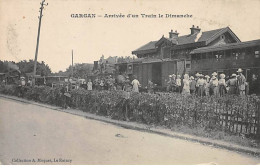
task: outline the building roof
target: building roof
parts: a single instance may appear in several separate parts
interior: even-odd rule
[[[207,41],[208,39],[212,37],[216,34],[220,32],[225,29],[227,28],[219,28],[221,29],[217,29],[209,31],[202,32],[202,33],[199,39],[198,40],[199,42],[203,41]]]
[[[242,42],[239,39],[232,31],[229,27],[225,27],[225,28],[216,29],[214,30],[206,31],[199,33],[191,34],[180,36],[173,38],[166,38],[163,36],[160,40],[156,41],[152,41],[148,43],[133,51],[132,53],[135,54],[139,52],[142,53],[146,50],[146,51],[148,50],[155,51],[156,49],[156,45],[157,45],[166,39],[167,40],[174,44],[178,46],[180,45],[184,45],[198,42],[205,42],[206,46],[208,44],[217,38],[222,34],[226,32],[229,32],[232,37],[238,42]],[[201,43],[197,43],[199,44]]]
[[[257,40],[249,41],[237,43],[226,44],[224,45],[215,46],[203,47],[196,49],[195,48],[192,52],[191,50],[191,54],[201,53],[212,52],[222,50],[234,49],[241,48],[252,47],[256,46],[260,46],[260,39]]]
[[[156,48],[155,45],[157,41],[150,41],[150,42],[133,51],[134,52],[135,51],[139,51],[146,50],[155,49]]]

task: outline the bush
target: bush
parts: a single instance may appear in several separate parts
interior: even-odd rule
[[[228,95],[224,97],[197,97],[194,95],[190,95],[186,96],[178,93],[158,93],[154,94],[142,93],[131,93],[128,112],[132,121],[148,124],[158,125],[170,127],[187,126],[191,128],[197,127],[202,128],[205,130],[224,130],[228,132],[234,132],[235,121],[247,124],[255,123],[257,119],[259,107],[259,98],[255,96],[249,96],[245,97]],[[81,89],[71,91],[71,96],[69,104],[70,107],[79,109],[84,111],[106,116],[123,121],[126,101],[123,97],[123,91],[89,91]],[[50,104],[58,106],[62,106],[64,101],[64,96],[61,92],[61,88],[53,88],[46,86],[25,87],[21,87],[13,85],[8,85],[0,88],[0,93],[23,97],[27,99]],[[244,133],[241,129],[240,133]]]

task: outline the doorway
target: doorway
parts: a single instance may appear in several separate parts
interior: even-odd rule
[[[162,68],[161,63],[153,63],[152,66],[152,82],[155,84],[157,84],[157,86],[162,86],[162,80],[161,82],[162,76]]]

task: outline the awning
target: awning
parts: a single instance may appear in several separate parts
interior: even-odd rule
[[[190,52],[192,53],[189,54],[193,54],[202,53],[211,52],[225,50],[234,49],[245,48],[249,47],[260,46],[260,40],[252,40],[254,41],[250,41],[237,43],[226,44],[217,46],[204,47],[196,49]]]

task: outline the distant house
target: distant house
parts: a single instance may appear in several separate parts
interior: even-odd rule
[[[259,41],[255,41],[242,43],[232,30],[228,27],[207,31],[202,31],[198,26],[196,27],[193,25],[190,29],[190,34],[181,36],[180,37],[178,32],[171,30],[169,33],[169,37],[162,36],[159,40],[152,41],[131,52],[139,58],[126,64],[117,64],[119,71],[125,69],[127,74],[136,76],[143,86],[147,86],[148,80],[151,80],[159,86],[165,86],[168,78],[168,75],[175,74],[183,75],[185,73],[192,75],[198,72],[202,72],[209,74],[214,71],[224,72],[224,69],[238,68],[238,66],[211,66],[225,57],[225,53],[229,56],[226,52],[220,56],[218,52],[224,50],[225,48],[233,47],[233,49],[238,49],[249,45],[251,53],[255,52],[259,52]],[[218,53],[212,53],[211,57],[205,56],[200,56],[201,53],[207,51],[212,51],[211,50]],[[243,65],[237,64],[238,65],[247,68],[248,64]],[[209,64],[209,59],[214,63]],[[258,63],[257,67],[259,68],[260,64]],[[207,60],[205,63],[202,59]]]

